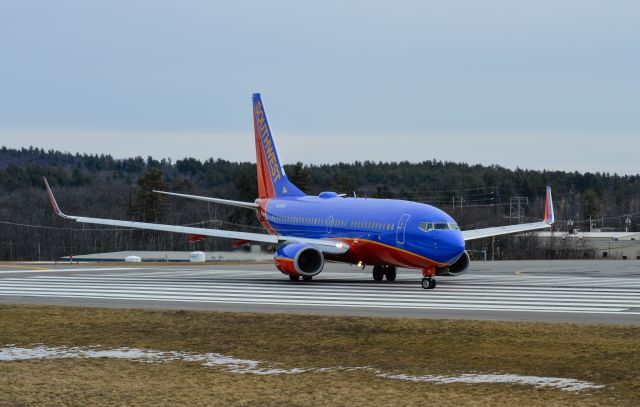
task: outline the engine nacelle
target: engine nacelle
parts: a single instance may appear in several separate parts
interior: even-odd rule
[[[435,273],[439,276],[458,276],[464,274],[468,268],[470,264],[470,258],[469,254],[465,251],[455,262],[448,266],[443,268],[438,268]]]
[[[284,274],[306,276],[310,277],[318,274],[323,270],[324,264],[324,257],[321,251],[315,247],[306,243],[290,243],[282,246],[277,250],[274,259],[276,267]]]

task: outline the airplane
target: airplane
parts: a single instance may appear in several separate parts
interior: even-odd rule
[[[277,247],[274,258],[276,268],[292,281],[309,281],[322,272],[326,261],[357,265],[363,270],[365,265],[372,265],[372,276],[375,281],[395,281],[398,267],[422,270],[421,286],[425,289],[436,288],[436,276],[458,276],[466,272],[470,264],[470,257],[464,246],[467,241],[501,235],[549,228],[555,222],[550,186],[546,187],[545,213],[543,221],[531,223],[466,230],[461,230],[453,218],[443,211],[430,205],[404,200],[350,197],[330,191],[322,192],[317,196],[306,195],[287,178],[272,135],[260,94],[256,92],[253,96],[253,115],[259,197],[253,203],[162,191],[153,191],[165,195],[239,207],[254,211],[267,233],[256,233],[137,222],[66,215],[60,209],[46,178],[44,182],[54,214],[66,219],[84,223],[179,233],[199,237],[203,236],[273,244]]]

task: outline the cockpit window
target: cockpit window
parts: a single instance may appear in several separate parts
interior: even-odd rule
[[[433,230],[459,230],[458,225],[454,222],[422,222],[418,225],[420,229],[426,232]]]

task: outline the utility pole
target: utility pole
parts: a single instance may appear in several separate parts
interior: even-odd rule
[[[495,248],[495,236],[496,235],[492,236],[491,253],[491,258],[492,262],[494,260]]]
[[[510,198],[510,221],[512,224],[515,220],[517,224],[522,222],[521,221],[524,216],[524,212],[528,206],[528,197],[517,196]]]

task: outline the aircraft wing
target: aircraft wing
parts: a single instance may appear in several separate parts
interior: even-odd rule
[[[302,242],[310,244],[316,247],[324,253],[339,254],[345,253],[349,247],[344,242],[328,240],[301,238],[293,236],[273,235],[259,233],[255,233],[203,228],[128,221],[86,217],[66,215],[60,209],[50,187],[45,177],[44,181],[49,197],[50,203],[55,214],[63,218],[82,223],[105,225],[146,230],[151,230],[196,235],[252,241],[259,242],[276,244],[282,242]]]
[[[554,222],[554,216],[552,199],[550,186],[546,186],[545,214],[544,221],[531,223],[486,228],[479,229],[465,230],[461,231],[465,241],[489,237],[500,235],[518,233],[549,228]]]

